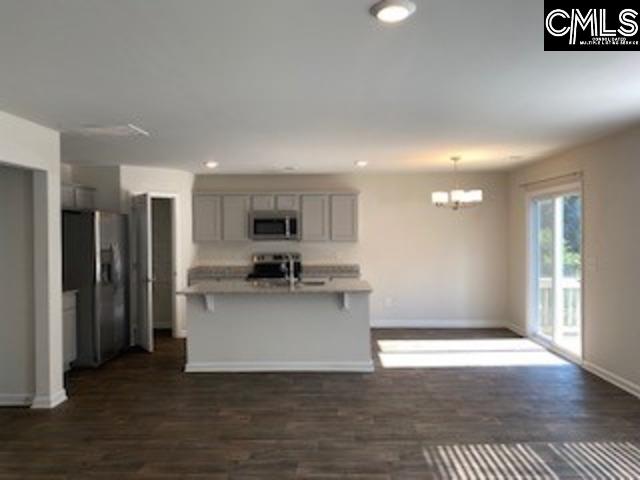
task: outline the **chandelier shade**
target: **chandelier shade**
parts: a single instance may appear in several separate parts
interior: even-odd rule
[[[432,193],[432,203],[438,207],[447,207],[456,210],[479,205],[483,202],[484,196],[483,191],[480,189],[464,190],[458,187],[458,176],[457,165],[460,160],[460,157],[452,157],[452,161],[454,164],[454,174],[456,187],[450,191],[436,191]]]

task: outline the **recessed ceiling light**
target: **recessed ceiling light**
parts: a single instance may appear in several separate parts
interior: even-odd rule
[[[215,161],[208,161],[204,163],[204,164],[206,168],[213,169],[217,168],[219,165],[219,163]]]
[[[416,5],[412,1],[406,0],[382,0],[371,7],[370,11],[372,15],[382,22],[389,23],[397,23],[406,19],[416,11]]]
[[[355,162],[355,166],[359,168],[363,168],[367,166],[368,164],[368,162],[364,160],[360,160]]]

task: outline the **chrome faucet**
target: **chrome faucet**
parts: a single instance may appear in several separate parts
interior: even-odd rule
[[[290,253],[285,253],[288,263],[288,267],[286,271],[286,278],[289,283],[289,288],[292,292],[295,288],[296,277],[295,272],[295,262],[294,255]]]

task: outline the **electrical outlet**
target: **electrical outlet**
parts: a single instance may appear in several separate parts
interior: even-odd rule
[[[391,297],[386,297],[384,302],[384,306],[388,308],[393,306],[393,298]]]

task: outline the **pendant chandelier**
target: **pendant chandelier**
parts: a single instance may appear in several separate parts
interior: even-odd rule
[[[483,199],[483,191],[479,189],[469,190],[464,190],[459,188],[458,177],[458,164],[460,160],[460,157],[452,157],[451,160],[454,166],[454,176],[455,188],[449,192],[445,191],[437,191],[432,193],[432,203],[438,207],[446,207],[455,210],[476,206],[482,203]]]

